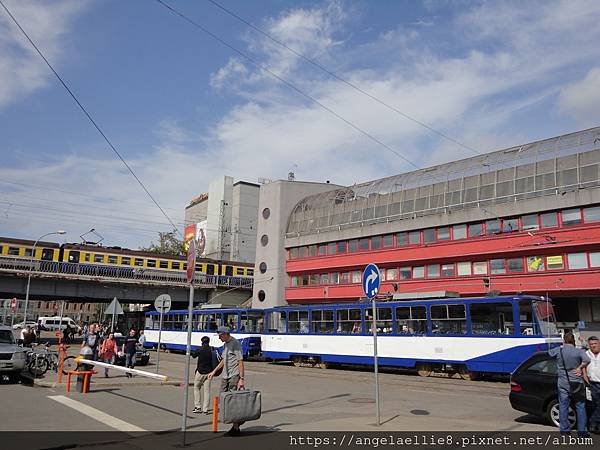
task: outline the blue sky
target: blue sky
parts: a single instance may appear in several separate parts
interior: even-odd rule
[[[350,184],[409,171],[411,166],[254,66],[239,55],[182,20],[155,1],[39,1],[3,0],[57,69],[175,222],[183,223],[183,209],[189,200],[207,189],[210,180],[221,174],[256,183],[258,177],[277,179],[294,170],[298,179]],[[514,1],[324,1],[217,1],[312,59],[407,114],[483,153],[600,124],[600,1],[586,1]],[[45,232],[66,228],[65,241],[78,241],[81,234],[93,227],[105,237],[105,244],[135,247],[149,243],[159,230],[167,231],[170,227],[0,8],[0,235],[34,239]],[[474,155],[370,100],[268,40],[207,1],[164,0],[176,8],[421,167]]]

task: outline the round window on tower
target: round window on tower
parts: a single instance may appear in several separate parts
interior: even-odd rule
[[[268,219],[270,216],[270,209],[268,208],[264,208],[262,212],[262,215],[264,219]]]
[[[266,296],[264,290],[260,290],[258,293],[258,297],[259,301],[263,302],[265,300]]]
[[[265,262],[261,262],[259,266],[259,269],[262,274],[264,274],[267,270],[267,264]]]
[[[265,234],[261,236],[261,243],[263,247],[267,245],[269,240],[267,235]]]

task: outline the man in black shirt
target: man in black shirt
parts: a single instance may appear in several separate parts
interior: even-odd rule
[[[126,357],[126,367],[133,369],[135,365],[136,359],[136,348],[138,341],[136,334],[136,330],[133,328],[129,330],[129,334],[126,339],[122,346],[122,351]],[[131,378],[133,376],[131,373],[127,373],[127,376]]]
[[[203,336],[201,340],[201,346],[191,354],[194,358],[198,358],[194,381],[194,406],[193,413],[201,413],[208,414],[210,397],[210,386],[211,382],[207,375],[214,369],[214,363],[216,358],[215,351],[212,347],[209,346],[210,338],[207,336]],[[201,394],[201,388],[202,390],[202,397]]]

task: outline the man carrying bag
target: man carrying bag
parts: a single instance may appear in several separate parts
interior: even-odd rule
[[[558,388],[559,414],[560,430],[561,434],[570,434],[571,428],[568,419],[568,408],[572,402],[576,412],[577,422],[577,431],[580,436],[587,436],[587,418],[585,408],[585,387],[583,377],[583,370],[590,362],[589,358],[582,350],[575,348],[575,339],[572,333],[569,332],[564,334],[564,342],[563,346],[551,349],[548,354],[557,359],[558,373],[558,379],[557,384]]]
[[[231,336],[228,327],[219,327],[217,331],[219,338],[224,344],[221,360],[215,369],[207,375],[210,380],[222,369],[221,393],[220,397],[221,407],[221,420],[226,423],[232,423],[232,427],[224,436],[240,436],[240,427],[245,421],[259,419],[261,410],[261,400],[259,392],[246,391],[244,381],[244,367],[242,349],[239,341]]]

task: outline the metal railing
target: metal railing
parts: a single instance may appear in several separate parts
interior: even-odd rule
[[[77,278],[82,277],[121,280],[134,280],[178,284],[176,285],[187,284],[186,272],[180,271],[174,271],[136,267],[117,267],[89,264],[34,260],[12,257],[0,257],[0,271],[9,272],[18,272],[27,275],[31,269],[32,275],[53,274],[66,278]],[[253,285],[253,279],[249,277],[226,276],[195,273],[194,278],[194,285],[213,287],[234,287],[251,289]]]

